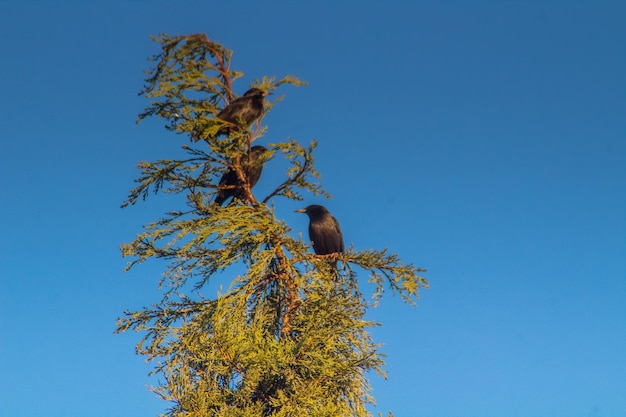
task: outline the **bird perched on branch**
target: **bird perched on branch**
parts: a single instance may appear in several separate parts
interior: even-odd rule
[[[342,234],[339,224],[335,217],[331,215],[329,211],[324,207],[320,205],[310,205],[307,207],[296,211],[296,212],[305,213],[309,216],[310,221],[309,226],[309,235],[314,250],[317,255],[325,255],[329,254],[340,253],[344,251],[344,246]],[[336,261],[332,264],[336,267]]]
[[[264,106],[264,97],[272,94],[257,88],[251,88],[242,96],[234,100],[218,113],[217,118],[234,125],[242,125],[247,128],[263,114]],[[229,134],[233,126],[229,125],[223,125],[214,136],[224,134]]]
[[[253,146],[250,150],[248,154],[241,156],[240,165],[251,189],[259,181],[263,166],[263,161],[261,157],[268,150],[262,146]],[[214,202],[221,205],[230,197],[236,197],[240,199],[245,199],[246,197],[242,182],[234,168],[230,168],[222,177],[218,186],[218,193]]]

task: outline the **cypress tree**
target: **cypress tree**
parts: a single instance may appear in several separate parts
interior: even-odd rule
[[[120,246],[124,257],[130,258],[127,269],[153,258],[165,260],[168,265],[158,283],[164,295],[156,304],[138,311],[126,311],[118,321],[117,333],[133,329],[143,334],[136,351],[156,364],[153,373],[159,376],[159,384],[152,390],[169,403],[168,416],[370,416],[367,405],[374,404],[367,376],[372,370],[384,376],[383,359],[368,330],[377,323],[364,319],[367,308],[376,304],[387,288],[405,301],[414,304],[420,289],[428,286],[419,269],[384,250],[357,250],[351,245],[341,254],[315,255],[309,242],[293,236],[292,230],[273,210],[283,199],[302,200],[305,193],[326,196],[314,166],[315,140],[305,147],[293,139],[263,145],[268,150],[259,157],[266,171],[272,169],[272,162],[281,157],[289,164],[283,181],[265,196],[256,196],[248,178],[249,152],[264,137],[263,115],[251,124],[228,122],[217,117],[222,109],[236,99],[234,82],[244,74],[231,69],[232,52],[202,33],[183,36],[154,36],[162,51],[153,57],[142,94],[151,101],[138,120],[155,116],[164,120],[166,129],[192,139],[182,144],[183,158],[138,163],[140,174],[123,207],[137,203],[153,192],[180,195],[180,205],[145,226],[132,242]],[[274,93],[285,84],[297,86],[305,85],[294,76],[264,77],[250,86]],[[226,172],[237,173],[236,194],[222,206],[214,203],[215,195],[225,186],[219,182]],[[359,287],[357,274],[368,276],[373,298],[365,297]],[[223,283],[225,276],[230,285],[208,297],[204,293],[216,279]],[[281,100],[275,93],[272,101],[265,100],[265,115]],[[337,271],[327,259],[339,260]]]

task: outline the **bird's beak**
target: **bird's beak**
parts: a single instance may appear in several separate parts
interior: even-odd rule
[[[295,210],[295,212],[300,213],[305,213],[306,211],[306,209],[297,209],[299,210]]]
[[[263,97],[270,95],[272,95],[272,93],[268,91],[264,91],[262,95],[263,95]]]

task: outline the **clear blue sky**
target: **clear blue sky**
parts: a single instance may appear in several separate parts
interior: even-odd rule
[[[265,119],[270,129],[264,141],[319,139],[317,165],[332,201],[308,197],[305,203],[324,203],[341,222],[346,242],[360,249],[387,247],[407,261],[426,268],[431,285],[414,309],[389,296],[369,316],[385,324],[374,333],[387,355],[389,380],[372,379],[379,411],[394,410],[396,417],[618,417],[626,414],[626,5],[619,1],[521,1],[310,2],[58,2],[0,1],[0,219],[0,334],[2,415],[26,417],[117,417],[154,416],[167,407],[144,387],[155,382],[146,375],[152,367],[133,353],[139,334],[114,335],[115,319],[126,309],[137,309],[160,300],[156,285],[163,264],[147,264],[125,275],[118,247],[169,207],[158,198],[125,210],[119,208],[134,180],[138,160],[170,157],[186,139],[167,132],[157,120],[135,125],[136,116],[148,103],[139,96],[147,57],[159,51],[148,35],[204,32],[235,51],[233,67],[246,72],[234,89],[241,95],[255,76],[294,74],[310,83],[304,88],[284,87],[286,98]],[[298,232],[306,232],[307,218],[292,212],[303,204],[278,200],[277,211]],[[282,173],[268,165],[256,191],[268,191]]]

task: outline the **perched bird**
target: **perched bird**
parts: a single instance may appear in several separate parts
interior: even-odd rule
[[[296,211],[296,212],[305,213],[309,216],[310,221],[309,226],[309,237],[312,242],[315,253],[319,255],[323,255],[344,252],[344,246],[342,233],[338,222],[335,217],[331,215],[329,211],[324,207],[320,205],[310,205],[307,207]],[[336,260],[334,263],[336,267]]]
[[[248,181],[251,188],[259,181],[263,166],[263,161],[259,158],[268,150],[262,146],[253,146],[247,155],[242,155],[240,161],[242,170]],[[218,186],[218,193],[214,202],[222,206],[224,201],[231,197],[236,197],[241,199],[245,198],[242,181],[239,178],[236,171],[231,168],[223,175]]]
[[[217,117],[222,120],[237,125],[242,125],[248,127],[263,114],[264,106],[264,97],[271,94],[257,88],[251,88],[242,96],[234,100],[218,113]],[[215,136],[223,134],[229,134],[232,126],[226,125],[221,127]]]

